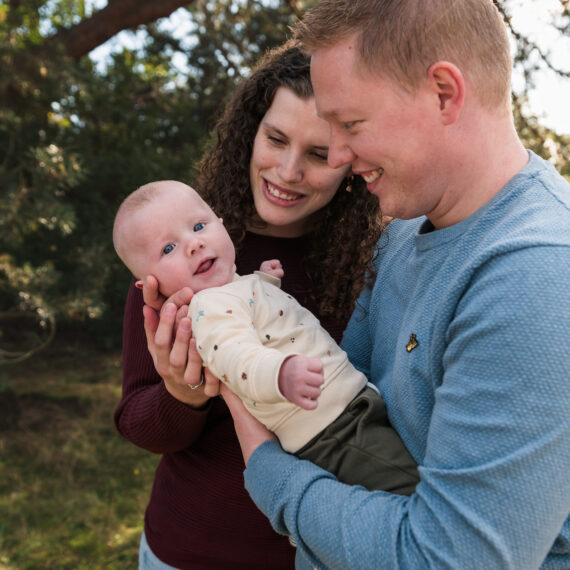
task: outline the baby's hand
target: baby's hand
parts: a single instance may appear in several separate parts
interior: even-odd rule
[[[260,271],[280,279],[284,277],[284,271],[280,261],[276,259],[272,260],[263,261],[260,266]]]
[[[293,403],[304,409],[311,410],[316,408],[318,404],[317,401],[321,393],[321,387],[324,382],[324,376],[322,363],[319,358],[310,358],[299,355],[295,355],[286,359],[281,366],[278,378],[278,385],[283,396]]]

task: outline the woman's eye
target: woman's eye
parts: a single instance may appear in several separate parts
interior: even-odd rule
[[[203,223],[198,223],[194,225],[193,230],[195,232],[201,231],[203,228],[204,230],[205,224]]]
[[[318,152],[314,152],[313,155],[316,159],[322,161],[327,162],[328,158],[328,155],[323,153]]]
[[[281,145],[285,144],[283,140],[279,138],[274,136],[268,135],[268,140],[272,143],[277,145]]]
[[[170,245],[165,246],[162,251],[163,255],[166,255],[173,251],[174,247],[174,245],[172,244],[168,244]]]

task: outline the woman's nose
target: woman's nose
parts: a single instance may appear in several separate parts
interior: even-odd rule
[[[278,174],[283,181],[291,183],[294,182],[300,182],[303,177],[303,172],[301,162],[297,154],[293,152],[289,152],[283,154],[279,165],[277,169]]]

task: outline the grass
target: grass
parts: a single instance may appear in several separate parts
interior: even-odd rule
[[[77,338],[64,340],[57,339],[44,351],[21,363],[0,365],[0,570],[59,570],[136,569],[138,548],[144,513],[158,457],[137,448],[120,437],[115,428],[112,416],[120,397],[121,383],[120,352],[99,352]]]

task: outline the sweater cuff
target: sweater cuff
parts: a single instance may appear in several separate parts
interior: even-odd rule
[[[212,397],[201,407],[193,407],[175,398],[166,388],[163,381],[161,383],[161,393],[158,402],[158,411],[160,419],[167,425],[171,425],[181,427],[191,421],[190,425],[195,426],[196,418],[202,415],[205,421],[212,404]]]

